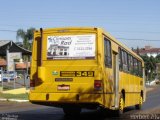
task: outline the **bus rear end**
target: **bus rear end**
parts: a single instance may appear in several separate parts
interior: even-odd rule
[[[72,113],[76,112],[76,113],[80,112],[81,108],[85,107],[89,108],[96,107],[103,104],[103,83],[101,73],[102,75],[100,60],[100,51],[98,51],[100,44],[100,35],[98,35],[98,28],[63,28],[61,29],[50,29],[35,31],[34,36],[33,50],[32,54],[31,75],[30,86],[31,88],[29,98],[32,103],[38,104],[55,106],[63,108],[64,112],[68,114],[72,112]]]

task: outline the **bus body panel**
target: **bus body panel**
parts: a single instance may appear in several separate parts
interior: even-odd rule
[[[43,67],[42,71],[40,72],[44,74],[44,76],[37,76],[41,79],[36,80],[35,84],[36,86],[34,91],[37,92],[90,92],[88,91],[93,92],[94,90],[94,80],[99,79],[101,79],[98,77],[100,77],[97,69],[99,68],[96,66],[91,66],[89,70],[88,67],[84,66],[62,66],[45,66],[47,67]],[[69,90],[64,91],[62,90],[58,90],[58,85],[69,85]],[[79,77],[74,77],[75,73],[76,71],[76,74],[82,74],[83,76]],[[87,76],[87,74],[94,74],[94,76],[90,77],[82,77],[85,76]],[[62,76],[60,76],[61,72],[63,73],[64,72],[65,74],[64,78],[62,74]],[[66,76],[71,76],[69,77],[65,77]],[[50,84],[50,86],[47,85]],[[47,88],[50,87],[52,88]],[[40,75],[42,75],[41,73]]]
[[[34,40],[33,45],[31,69],[31,83],[33,82],[35,86],[30,91],[29,98],[30,102],[42,104],[47,103],[54,103],[54,106],[59,105],[57,106],[64,107],[60,105],[71,103],[81,105],[79,104],[86,103],[97,104],[100,106],[111,109],[118,109],[119,105],[119,98],[122,93],[125,93],[125,107],[138,104],[139,102],[139,96],[143,93],[145,98],[144,85],[144,80],[143,78],[124,71],[119,69],[119,64],[118,59],[119,53],[118,49],[121,48],[125,50],[130,54],[137,59],[142,62],[142,66],[144,66],[143,60],[126,47],[119,42],[114,38],[107,33],[104,33],[102,29],[96,28],[57,28],[53,29],[47,29],[43,31],[42,50],[40,49],[41,47],[40,43],[41,39],[41,34],[39,30],[34,33]],[[85,35],[89,35],[90,36],[95,35],[95,55],[94,59],[48,59],[48,55],[47,50],[48,49],[47,44],[48,36],[52,38],[52,37],[57,36],[69,36],[73,37],[77,35],[78,36]],[[112,67],[105,67],[104,48],[104,37],[111,41]],[[102,89],[95,89],[95,81],[98,81],[98,85],[100,85]],[[112,55],[115,54],[115,57]],[[118,94],[115,92],[118,91]],[[53,53],[53,51],[49,53]],[[116,59],[114,63],[114,59]],[[116,67],[114,70],[114,66]]]
[[[43,52],[41,53],[42,57],[42,65],[38,67],[39,57],[38,56],[40,49],[34,49],[33,50],[32,66],[31,71],[31,81],[33,80],[35,81],[35,85],[34,90],[31,90],[30,93],[29,97],[31,102],[39,101],[48,102],[48,101],[64,103],[64,102],[68,102],[72,103],[77,102],[81,103],[86,102],[96,103],[103,104],[102,94],[102,90],[95,90],[94,87],[94,81],[97,80],[102,80],[101,70],[102,70],[100,63],[98,61],[98,45],[97,41],[99,36],[98,35],[97,29],[80,29],[74,30],[76,29],[70,29],[66,32],[62,33],[56,32],[60,30],[57,29],[53,30],[48,30],[44,31],[43,36],[43,42],[42,46]],[[47,37],[50,36],[64,36],[85,35],[90,35],[95,34],[96,37],[95,42],[96,42],[95,47],[95,58],[93,59],[57,59],[53,60],[47,59]],[[34,48],[36,48],[36,46],[40,46],[38,42],[39,40],[40,42],[40,35],[39,31],[34,34],[35,39],[33,44]],[[46,96],[50,96],[47,100]]]

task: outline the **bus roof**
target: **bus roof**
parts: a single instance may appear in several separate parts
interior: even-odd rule
[[[93,27],[61,27],[59,28],[48,28],[42,29],[46,32],[53,31],[61,32],[65,32],[69,30],[74,30],[72,31],[77,30],[85,30],[83,31],[87,30],[86,31],[90,30],[88,31],[93,30],[93,31],[101,28]],[[36,30],[36,32],[40,32],[40,30]]]

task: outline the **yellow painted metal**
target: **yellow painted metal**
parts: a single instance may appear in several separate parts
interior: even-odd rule
[[[31,101],[35,102],[33,101],[41,102],[39,101],[53,102],[66,103],[64,102],[71,103],[98,103],[103,104],[102,101],[102,94],[79,94],[79,100],[76,100],[77,93],[66,93],[60,94],[62,93],[30,93],[29,95],[30,101]],[[49,99],[47,100],[46,101],[46,96],[47,94],[49,95]]]
[[[119,110],[123,111],[124,107],[124,102],[123,98],[120,98],[119,106]]]
[[[40,31],[35,31],[34,36],[33,48],[32,52],[31,75],[31,80],[35,80],[35,89],[30,91],[29,97],[30,101],[40,102],[59,102],[63,100],[77,103],[76,98],[77,94],[81,95],[78,102],[83,102],[98,103],[103,106],[111,109],[114,104],[114,97],[115,99],[114,92],[114,80],[113,69],[105,67],[104,62],[104,43],[103,38],[106,37],[111,41],[112,51],[118,53],[118,46],[124,49],[133,56],[142,62],[143,67],[144,65],[143,60],[131,50],[122,44],[113,37],[108,33],[104,32],[103,29],[97,28],[88,28],[74,27],[72,28],[57,28],[45,29],[43,30],[42,59],[43,63],[42,66],[38,66],[39,57],[37,57],[39,53],[39,46],[38,41],[40,41]],[[51,36],[80,35],[86,35],[88,34],[96,34],[95,53],[95,59],[85,60],[80,59],[72,60],[47,60],[47,36]],[[123,71],[118,71],[119,77],[119,92],[120,94],[124,89],[125,93],[125,106],[129,106],[133,105],[138,104],[137,98],[139,97],[140,92],[144,90],[144,86],[140,86],[141,79],[143,82],[143,79],[139,77]],[[73,76],[69,77],[65,77],[61,76],[61,71],[94,71],[94,77],[82,77],[84,76],[77,77]],[[102,80],[102,89],[97,92],[94,88],[94,80]],[[71,81],[56,81],[57,78],[70,78]],[[65,85],[70,88],[66,90],[58,90],[59,86],[63,86]],[[49,100],[46,100],[46,94],[49,94],[50,97]]]
[[[142,105],[143,103],[143,98],[144,97],[140,96],[139,104]]]
[[[46,68],[44,67],[38,67],[38,77],[41,81],[45,81],[46,76],[45,71]]]

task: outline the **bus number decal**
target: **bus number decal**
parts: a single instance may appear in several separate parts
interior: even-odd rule
[[[61,77],[94,77],[94,71],[61,71],[60,74]]]

